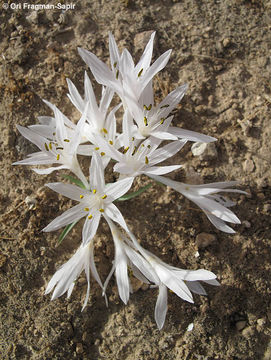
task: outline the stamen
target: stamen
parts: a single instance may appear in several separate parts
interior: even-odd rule
[[[93,194],[96,194],[97,190],[95,189],[92,190]]]
[[[161,118],[160,123],[161,124],[163,124],[165,120],[165,118]]]
[[[149,145],[146,146],[150,149],[151,147],[150,143]]]
[[[140,146],[145,147],[145,145],[143,144]]]
[[[116,68],[117,64],[117,62],[114,62],[113,67]]]
[[[62,147],[56,147],[56,150],[64,150],[64,148]]]
[[[105,195],[102,196],[102,199],[106,199],[107,197],[106,193]]]
[[[111,140],[109,140],[109,144],[112,145],[113,145],[113,141]]]
[[[162,108],[166,108],[169,107],[169,104],[166,104],[160,107],[162,110]]]
[[[99,150],[99,147],[95,147],[95,150]]]
[[[143,68],[139,71],[138,76],[139,78],[142,74],[143,70]]]
[[[84,211],[89,211],[89,209],[90,208],[86,207],[85,206]]]
[[[70,140],[69,139],[65,139],[62,141],[66,142],[70,142]]]
[[[147,118],[145,116],[144,118],[144,122],[145,126],[148,126]]]
[[[56,132],[53,132],[53,136],[57,135],[56,134]]]
[[[100,155],[103,156],[105,155],[105,152],[101,152]]]
[[[102,208],[98,210],[102,213],[104,212],[104,209]]]
[[[83,199],[84,197],[84,195],[80,195],[80,199]]]
[[[116,79],[118,79],[119,75],[119,70],[117,70],[116,73]]]
[[[125,154],[129,149],[129,147],[125,147],[127,148],[124,148],[123,153]]]
[[[52,144],[53,143],[49,142],[49,149],[52,150]]]
[[[88,219],[91,220],[93,216],[90,214],[89,213]]]
[[[145,156],[145,164],[149,164],[149,161],[147,156]]]
[[[148,107],[144,104],[143,106],[144,110],[148,110]]]
[[[132,137],[132,141],[136,140],[135,139],[135,137]]]
[[[104,128],[102,128],[102,131],[106,134],[109,132]]]
[[[132,156],[136,153],[137,149],[137,146],[135,146],[133,152],[132,151]]]
[[[148,110],[150,111],[152,109],[152,105],[151,103],[147,109]]]
[[[57,160],[61,159],[60,158],[60,154],[57,154]]]
[[[50,151],[49,150],[47,143],[44,144],[45,146],[46,151]]]

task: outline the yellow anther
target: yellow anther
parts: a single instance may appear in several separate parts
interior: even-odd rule
[[[101,152],[100,155],[103,156],[106,154],[103,152]]]
[[[149,161],[147,156],[145,156],[145,164],[149,164]]]
[[[151,103],[147,109],[148,110],[150,111],[152,107],[152,105]]]
[[[89,220],[92,219],[93,216],[90,214],[88,217]]]
[[[144,110],[148,110],[148,107],[144,104],[143,106]]]
[[[116,73],[116,79],[118,79],[119,75],[119,70],[117,70]]]
[[[135,137],[132,137],[132,141],[136,140],[135,139]]]
[[[166,104],[160,107],[162,108],[160,109],[165,108],[169,107],[169,104]]]
[[[111,140],[109,140],[109,144],[112,145],[113,145],[113,141]]]
[[[144,122],[145,126],[148,126],[147,118],[145,116],[144,118]]]
[[[65,148],[61,147],[56,147],[56,150],[63,150]]]
[[[163,124],[165,120],[165,118],[161,118],[160,123],[161,124]]]
[[[133,152],[132,151],[132,156],[136,153],[137,149],[137,146],[135,146]]]
[[[117,64],[117,62],[114,62],[113,67],[116,68]]]
[[[49,150],[47,143],[44,144],[45,146],[46,151],[50,151]]]
[[[145,147],[145,145],[143,144],[140,146]]]
[[[186,185],[185,190],[189,191],[191,189],[189,188],[191,187],[187,186]]]
[[[89,209],[90,208],[86,207],[85,206],[84,211],[89,211]]]
[[[52,144],[53,143],[49,142],[49,149],[52,150]]]
[[[83,199],[84,197],[84,195],[80,195],[80,199]]]
[[[62,141],[66,142],[70,142],[70,140],[69,139],[65,139]]]
[[[149,145],[146,146],[150,149],[151,147],[150,143]]]
[[[106,199],[107,197],[106,193],[105,195],[102,196],[102,199]]]
[[[57,160],[61,159],[60,158],[60,154],[57,154]]]
[[[98,210],[102,213],[104,212],[104,209],[102,208]]]
[[[102,128],[102,131],[106,134],[109,132],[104,128]]]
[[[99,150],[99,147],[95,147],[95,150]]]
[[[129,147],[125,147],[127,148],[124,148],[123,153],[125,154],[129,149]]]
[[[56,134],[56,132],[53,132],[53,136],[57,135]]]
[[[97,190],[95,189],[92,190],[93,194],[96,194]]]
[[[143,70],[143,68],[139,71],[138,76],[139,78],[142,74]]]

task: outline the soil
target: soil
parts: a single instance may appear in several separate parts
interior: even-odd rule
[[[21,8],[11,9],[17,4],[8,0],[9,8],[5,9],[1,0],[0,27],[1,72],[0,77],[1,114],[0,133],[1,188],[0,299],[0,354],[2,359],[135,359],[204,360],[271,359],[270,215],[271,209],[270,187],[271,89],[270,77],[271,67],[271,1],[226,0],[222,1],[177,0],[74,1],[75,8],[66,11],[56,9],[38,10]],[[81,224],[77,225],[61,245],[56,246],[60,232],[46,233],[40,232],[51,220],[71,206],[71,202],[44,187],[45,182],[60,181],[61,175],[54,173],[46,177],[37,175],[28,166],[12,166],[13,162],[24,158],[36,148],[16,131],[16,124],[27,126],[38,122],[37,117],[51,113],[41,99],[50,100],[75,122],[78,117],[67,97],[67,76],[82,90],[84,71],[88,69],[76,51],[78,46],[92,51],[105,62],[109,62],[108,31],[112,31],[120,48],[126,47],[138,60],[152,31],[156,31],[154,59],[171,47],[172,55],[168,65],[155,79],[156,101],[160,100],[178,85],[188,82],[189,88],[180,106],[174,112],[174,125],[217,137],[217,142],[199,157],[192,156],[190,143],[171,160],[171,164],[184,163],[184,169],[171,174],[172,179],[195,183],[232,180],[240,180],[240,187],[249,194],[234,196],[237,204],[233,209],[243,223],[235,228],[236,234],[230,235],[219,232],[209,223],[204,214],[174,191],[156,185],[136,199],[118,205],[127,222],[143,246],[169,263],[181,268],[194,269],[204,268],[217,274],[221,287],[207,287],[208,297],[196,296],[194,305],[186,302],[169,292],[168,312],[164,328],[159,332],[153,318],[157,290],[135,282],[135,290],[126,307],[119,299],[114,277],[108,286],[109,304],[107,308],[98,285],[93,281],[87,308],[81,312],[86,286],[85,277],[81,276],[70,299],[63,297],[52,302],[44,293],[47,283],[58,267],[69,259],[81,241]],[[105,223],[101,223],[96,240],[96,261],[102,280],[106,278],[112,264],[114,253],[110,231]],[[135,189],[149,181],[144,177],[136,182]],[[98,84],[95,89],[98,95],[101,90]],[[186,331],[191,322],[194,328]],[[45,5],[56,1],[43,1]]]

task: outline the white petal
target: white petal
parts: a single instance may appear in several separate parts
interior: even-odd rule
[[[201,284],[197,281],[189,281],[185,284],[188,286],[189,290],[196,294],[201,295],[207,295],[206,291],[205,290]]]
[[[116,222],[123,228],[128,232],[129,231],[127,227],[126,223],[121,213],[118,209],[114,204],[109,204],[111,205],[107,205],[105,209],[105,214],[111,219],[115,222]]]
[[[87,214],[84,210],[84,205],[82,204],[78,204],[65,212],[56,218],[43,229],[42,231],[47,232],[56,230],[75,221],[80,219],[81,218]]]
[[[27,139],[31,142],[35,144],[40,150],[45,151],[45,149],[44,145],[47,139],[37,134],[37,133],[19,125],[16,125],[17,128],[21,135]]]
[[[53,171],[65,169],[69,169],[69,167],[65,165],[60,165],[62,166],[51,167],[44,169],[33,168],[32,170],[38,174],[39,174],[43,175],[52,173]]]
[[[121,246],[115,240],[115,252],[116,250],[115,259],[115,274],[117,282],[118,289],[119,295],[122,300],[126,305],[129,299],[130,290],[129,292],[130,287],[129,282],[127,267],[127,261],[126,256]]]
[[[161,175],[166,174],[170,172],[174,171],[182,167],[182,165],[174,165],[170,166],[155,166],[149,167],[145,170],[143,170],[144,174],[148,175],[149,174]]]
[[[192,131],[182,129],[178,127],[169,127],[168,130],[168,132],[182,139],[183,139],[195,142],[202,142],[207,143],[211,142],[216,141],[216,138],[202,134]]]
[[[77,109],[81,112],[83,112],[84,106],[85,105],[84,101],[79,93],[77,89],[73,83],[70,79],[66,79],[68,86],[69,90],[69,94],[67,94],[70,100]]]
[[[159,293],[156,304],[155,309],[155,319],[159,330],[161,330],[163,328],[166,316],[167,310],[167,287],[162,284],[160,285],[159,286]]]
[[[227,233],[231,233],[232,234],[236,232],[230,227],[231,226],[226,225],[224,221],[209,213],[205,212],[206,215],[211,223],[219,230]]]
[[[116,199],[117,199],[126,193],[131,187],[134,179],[133,177],[129,177],[122,180],[120,180],[114,183],[108,184],[106,187],[106,195],[108,196],[108,200],[111,202],[112,202]]]
[[[119,65],[118,63],[120,58],[119,51],[115,40],[114,37],[110,31],[109,34],[109,44],[110,60],[112,69],[114,68],[116,63]]]
[[[179,151],[180,151],[185,144],[186,142],[185,140],[181,141],[177,140],[179,141],[174,141],[168,144],[152,153],[152,156],[149,157],[150,162],[149,160],[150,165],[154,165],[167,159],[171,157],[177,153]]]
[[[138,74],[141,69],[145,70],[149,68],[151,61],[153,49],[153,45],[155,34],[157,32],[153,32],[151,35],[150,39],[147,44],[141,57],[138,63],[135,68],[136,75],[137,74]]]
[[[96,233],[98,228],[101,216],[101,213],[96,211],[92,215],[91,212],[91,208],[90,210],[90,214],[93,216],[91,219],[86,218],[83,228],[82,232],[83,244],[84,245],[85,245],[92,240]]]
[[[174,140],[178,139],[178,137],[174,135],[173,136],[170,132],[164,131],[165,132],[161,131],[152,131],[151,134],[154,138],[155,137],[159,139],[166,140]]]
[[[149,82],[155,75],[157,73],[165,67],[169,59],[171,52],[171,50],[168,50],[157,59],[149,68],[144,75],[143,81],[142,81],[141,85],[142,87],[142,91]]]
[[[45,185],[54,191],[69,198],[73,200],[80,201],[81,201],[80,195],[89,195],[89,191],[83,189],[77,186],[69,184],[61,183],[62,182],[57,182],[55,183],[49,183],[45,184]]]
[[[100,155],[95,152],[94,152],[92,157],[90,169],[89,174],[89,180],[91,187],[91,189],[95,189],[100,192],[104,191],[105,184],[104,177],[104,170],[102,160]]]

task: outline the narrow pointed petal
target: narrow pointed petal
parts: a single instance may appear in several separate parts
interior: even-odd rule
[[[86,215],[86,213],[84,210],[84,205],[82,204],[78,204],[65,212],[56,218],[43,229],[42,231],[47,232],[56,230],[77,220],[78,220]]]
[[[17,128],[21,135],[27,139],[31,142],[35,144],[40,150],[45,150],[44,145],[47,139],[39,135],[35,132],[29,129],[19,125],[16,125]]]
[[[51,189],[56,192],[73,200],[80,201],[81,201],[80,195],[89,195],[89,191],[85,190],[80,187],[74,185],[62,183],[61,182],[57,182],[55,183],[48,183],[44,185],[48,187]]]
[[[43,175],[49,174],[53,172],[53,171],[65,169],[69,169],[69,167],[65,165],[60,165],[62,166],[51,167],[44,169],[33,168],[32,170],[38,174]],[[52,163],[54,162],[53,160]]]
[[[169,127],[168,130],[169,133],[178,137],[179,138],[194,142],[200,142],[209,143],[217,140],[216,138],[202,134],[192,131],[183,129],[176,127]]]
[[[126,194],[131,187],[134,179],[133,177],[129,177],[118,181],[114,183],[108,184],[106,187],[106,195],[108,196],[108,200],[111,202],[112,202],[125,194]]]
[[[70,100],[77,109],[81,112],[83,111],[84,107],[84,101],[81,96],[77,89],[73,83],[70,79],[66,79],[68,86],[69,90],[69,94],[67,94]]]
[[[155,320],[157,324],[159,330],[161,330],[163,328],[166,316],[167,310],[167,288],[165,285],[161,284],[160,286],[159,284],[159,293],[156,304],[155,309]]]
[[[96,233],[98,228],[101,216],[101,213],[99,212],[95,212],[95,213],[90,215],[94,216],[90,219],[86,218],[83,228],[82,232],[83,244],[84,245],[85,245],[92,240]],[[90,211],[91,213],[91,208]]]
[[[128,232],[129,231],[127,227],[126,223],[121,213],[118,209],[114,204],[109,204],[111,205],[107,205],[105,209],[105,214],[111,219],[115,222],[117,222],[122,228]]]
[[[148,168],[145,172],[143,169],[143,171],[147,176],[148,174],[161,175],[166,174],[176,170],[182,167],[182,165],[174,165],[170,166],[156,166],[148,167]]]
[[[168,50],[157,59],[149,68],[146,72],[144,76],[144,80],[143,80],[141,85],[142,87],[142,89],[144,89],[152,78],[161,70],[165,67],[168,62],[170,55],[172,50]]]
[[[155,34],[157,32],[153,32],[151,35],[150,39],[147,44],[141,57],[138,63],[135,68],[135,72],[138,74],[141,69],[148,69],[150,65],[152,57],[153,49],[153,45]]]
[[[120,245],[116,241],[115,244],[115,252],[116,250],[115,259],[115,266],[116,264],[115,274],[117,282],[118,289],[119,295],[122,300],[126,305],[129,299],[130,289],[128,274],[127,267],[127,261],[126,256],[123,250]]]
[[[95,189],[99,191],[99,192],[103,192],[104,190],[105,185],[104,178],[104,170],[102,160],[100,155],[95,152],[94,152],[92,156],[92,157],[89,174],[89,180],[91,187],[91,189]]]

